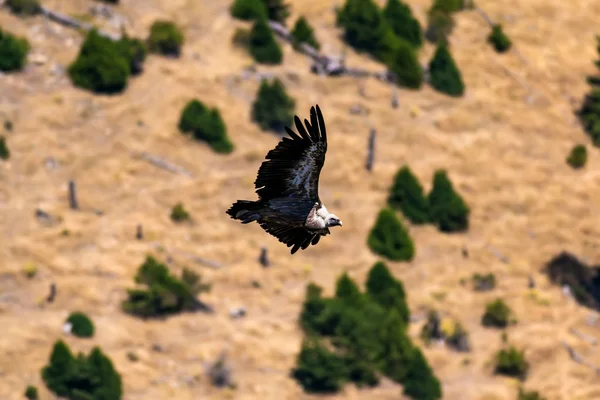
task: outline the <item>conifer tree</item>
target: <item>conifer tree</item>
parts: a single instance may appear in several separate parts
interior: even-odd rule
[[[387,20],[395,34],[400,38],[405,40],[417,49],[423,45],[423,34],[421,26],[418,20],[413,15],[409,6],[400,0],[388,0],[383,10],[383,15]]]
[[[438,45],[434,55],[429,65],[429,71],[431,79],[431,84],[433,88],[440,92],[456,97],[462,96],[465,89],[461,74],[453,59],[449,49],[446,43],[442,42],[438,44]]]
[[[262,81],[258,91],[257,96],[252,106],[251,117],[263,130],[269,130],[277,132],[283,132],[285,127],[292,123],[294,114],[295,102],[286,92],[284,85],[279,79],[275,78],[270,84],[268,80]]]
[[[249,45],[249,52],[256,62],[263,64],[269,64],[273,65],[277,64],[281,64],[283,57],[283,53],[270,28],[267,24],[267,21],[263,19],[259,19],[254,24],[250,32]]]
[[[409,167],[405,165],[396,174],[388,199],[388,203],[394,208],[403,212],[404,216],[408,218],[413,224],[423,224],[429,222],[429,206],[421,185],[417,178],[412,172]]]
[[[445,170],[437,170],[434,175],[432,191],[429,194],[428,199],[430,210],[430,218],[438,227],[443,232],[457,232],[467,230],[469,225],[469,216],[470,210],[460,195],[455,191],[451,182],[449,179]]]
[[[423,71],[417,56],[416,51],[411,44],[402,39],[397,39],[396,48],[390,53],[390,57],[387,62],[388,68],[395,75],[397,85],[413,89],[418,89],[422,86],[423,80]]]
[[[305,17],[301,16],[296,22],[291,32],[292,37],[294,46],[298,47],[301,43],[305,43],[313,47],[314,49],[319,50],[320,48],[320,44],[315,37],[313,29],[308,22]]]
[[[428,364],[421,350],[416,347],[411,358],[406,375],[403,382],[404,388],[404,393],[414,399],[423,400],[436,400],[442,398],[442,390],[440,382],[435,376],[431,368]]]
[[[594,62],[598,69],[598,75],[588,77],[588,81],[591,86],[591,90],[585,97],[582,105],[577,113],[581,123],[585,131],[590,137],[595,146],[600,147],[600,59]],[[597,51],[600,58],[600,34],[597,38]]]
[[[390,272],[388,267],[381,261],[374,264],[367,275],[366,290],[368,295],[372,299],[386,310],[391,311],[396,311],[399,315],[404,323],[408,323],[410,318],[410,314],[406,299],[404,287],[401,281],[396,279]]]
[[[369,234],[368,239],[368,245],[373,252],[394,261],[408,261],[412,260],[415,251],[413,242],[406,229],[391,208],[386,208],[381,210],[374,225]]]

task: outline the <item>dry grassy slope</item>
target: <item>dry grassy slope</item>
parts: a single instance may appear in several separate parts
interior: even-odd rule
[[[0,118],[15,121],[15,131],[7,135],[13,158],[0,166],[0,327],[0,399],[19,399],[28,382],[43,387],[38,375],[69,311],[80,309],[92,315],[98,330],[94,340],[66,339],[74,349],[88,351],[93,344],[101,345],[123,375],[126,400],[224,398],[223,392],[212,389],[203,376],[203,363],[214,359],[223,348],[229,350],[239,388],[226,397],[240,399],[309,399],[288,376],[303,337],[295,324],[307,282],[315,281],[331,292],[335,280],[344,269],[361,283],[376,258],[365,246],[366,237],[397,167],[407,162],[429,189],[434,169],[445,168],[472,208],[472,227],[468,234],[447,236],[430,227],[410,227],[418,252],[412,263],[388,263],[396,275],[404,281],[413,313],[420,316],[431,305],[460,320],[470,331],[474,349],[467,357],[442,348],[425,348],[426,356],[442,381],[446,399],[514,399],[516,381],[493,376],[489,360],[500,345],[500,332],[481,328],[479,320],[486,301],[501,295],[515,311],[520,323],[507,330],[511,343],[524,348],[533,368],[525,386],[539,390],[550,399],[600,399],[600,385],[590,369],[572,363],[559,341],[566,340],[599,365],[600,357],[568,330],[573,327],[598,335],[584,320],[591,312],[573,304],[539,272],[543,264],[563,248],[597,263],[599,169],[598,151],[592,149],[586,170],[573,172],[563,161],[572,145],[588,140],[574,121],[567,95],[579,100],[586,89],[584,76],[591,72],[600,3],[590,0],[567,2],[537,0],[477,1],[495,20],[501,20],[526,62],[513,53],[499,56],[484,42],[489,30],[477,12],[460,12],[452,39],[452,50],[468,87],[464,98],[453,100],[425,88],[416,92],[401,90],[399,110],[389,107],[390,88],[376,81],[364,81],[366,97],[359,96],[357,79],[322,78],[308,73],[309,61],[286,46],[283,66],[258,69],[280,75],[297,101],[297,112],[307,115],[310,105],[320,103],[330,128],[330,151],[322,176],[322,198],[345,222],[317,246],[291,257],[286,249],[254,225],[243,226],[227,218],[223,211],[236,198],[253,198],[252,183],[261,158],[278,140],[249,123],[249,108],[259,82],[251,79],[226,86],[226,81],[252,62],[245,53],[230,46],[230,39],[238,23],[228,16],[229,1],[123,1],[117,10],[131,19],[130,32],[145,36],[154,18],[173,18],[183,27],[187,41],[180,61],[149,57],[144,75],[132,80],[126,94],[102,98],[73,88],[66,78],[51,75],[53,64],[68,65],[74,58],[82,38],[76,33],[37,18],[22,20],[0,11],[0,26],[28,37],[35,52],[49,56],[44,66],[29,65],[24,73],[0,77]],[[162,322],[145,322],[123,315],[119,306],[144,255],[153,250],[151,242],[221,261],[226,266],[218,271],[187,263],[213,283],[214,291],[205,298],[217,308],[217,315],[179,315]],[[190,143],[175,130],[181,107],[193,96],[220,108],[237,149],[231,156],[215,155],[202,144]],[[292,0],[294,18],[302,12],[314,25],[325,52],[338,53],[343,48],[334,25],[333,2]],[[131,157],[136,151],[147,151],[178,163],[194,173],[194,178],[176,176]],[[499,288],[491,294],[477,294],[458,284],[459,278],[491,270],[499,279]],[[349,387],[334,399],[398,398],[401,388],[390,383],[370,392]],[[372,176],[363,170],[368,128],[379,130],[376,165]],[[169,219],[169,208],[181,199],[196,220],[190,226],[174,226]],[[83,212],[68,211],[65,186],[70,178],[77,180]],[[44,1],[67,14],[84,14],[91,1]],[[43,228],[33,216],[36,206],[64,219],[59,225]],[[269,246],[274,266],[264,271],[255,262],[261,245]],[[57,282],[58,298],[52,305],[37,306],[51,282]],[[230,306],[246,305],[249,315],[233,322],[227,315]],[[348,64],[380,68],[365,57],[350,53]],[[39,265],[39,274],[30,281],[21,270],[28,261]],[[430,0],[410,0],[421,21]],[[355,103],[369,108],[369,117],[351,115],[347,110]],[[143,224],[149,240],[139,243],[133,238],[137,222]],[[527,274],[536,277],[538,300],[527,292]],[[511,259],[505,265],[490,252],[490,245]],[[51,171],[44,166],[46,157],[54,157],[61,165]],[[130,350],[141,356],[136,364],[126,359]],[[164,346],[163,354],[151,351],[154,342]],[[427,61],[432,51],[429,45],[420,55]],[[470,258],[462,259],[461,247],[469,248]],[[252,279],[262,282],[262,289],[251,288]],[[420,323],[410,328],[416,338]],[[186,261],[175,257],[177,269]],[[102,208],[103,217],[90,212]],[[41,398],[52,398],[44,389]]]

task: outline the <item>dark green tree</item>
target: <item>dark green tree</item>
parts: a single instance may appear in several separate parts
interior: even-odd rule
[[[440,92],[456,97],[462,96],[465,89],[461,74],[453,59],[446,43],[442,42],[438,45],[432,60],[431,59],[429,66],[430,80],[433,88]]]
[[[534,391],[526,391],[522,389],[524,388],[519,388],[518,396],[517,400],[547,400],[538,393],[540,392]]]
[[[586,164],[587,160],[587,150],[585,145],[580,144],[573,147],[569,155],[566,160],[567,162],[572,168],[577,169],[583,168]]]
[[[24,38],[20,38],[8,32],[4,31],[0,28],[0,71],[5,72],[10,72],[22,70],[26,63],[27,59],[27,55],[30,49],[28,41]]]
[[[469,225],[469,216],[470,210],[460,195],[454,189],[452,184],[444,170],[437,170],[434,175],[432,189],[428,196],[428,200],[430,209],[430,220],[434,222],[442,232],[458,232],[467,230]]]
[[[294,114],[295,102],[286,92],[284,85],[277,77],[270,84],[268,80],[262,81],[258,91],[257,96],[252,106],[251,115],[252,121],[256,122],[263,130],[270,130],[276,132],[283,132],[285,127],[292,123]]]
[[[488,42],[493,45],[494,49],[498,52],[501,53],[505,52],[511,48],[512,42],[504,32],[500,24],[496,24],[492,27],[492,31],[488,37]]]
[[[39,0],[7,0],[6,4],[11,11],[12,12],[18,15],[25,16],[32,16],[38,14],[41,10]]]
[[[353,280],[349,277],[347,273],[343,273],[338,279],[336,285],[335,298],[342,300],[347,304],[354,304],[359,303],[362,299],[362,295],[359,288]]]
[[[172,209],[170,216],[173,222],[180,222],[190,220],[190,216],[188,212],[186,211],[182,203],[178,202]]]
[[[398,37],[405,40],[416,48],[421,47],[423,43],[423,34],[420,23],[413,15],[409,6],[400,0],[388,0],[383,10],[383,14],[394,32]]]
[[[147,45],[150,52],[172,57],[179,57],[181,53],[181,49],[184,42],[184,38],[183,34],[176,24],[170,21],[164,20],[156,20],[151,26],[149,36],[147,40]]]
[[[385,316],[381,323],[379,331],[379,340],[381,345],[380,352],[377,357],[381,367],[381,371],[389,378],[399,383],[405,383],[409,371],[411,360],[416,349],[412,344],[406,332],[406,324],[397,310],[391,309]]]
[[[0,159],[4,160],[8,160],[10,157],[10,152],[7,146],[5,137],[1,136],[0,137]]]
[[[507,349],[501,349],[496,355],[496,362],[495,373],[505,375],[522,379],[526,378],[529,367],[529,365],[524,355],[524,351],[518,350],[512,346]]]
[[[414,224],[423,224],[429,222],[429,205],[422,186],[407,164],[399,169],[394,179],[394,183],[390,191],[388,202],[392,207],[400,211]]]
[[[412,45],[402,39],[397,39],[397,44],[395,49],[392,53],[387,63],[389,69],[395,76],[397,85],[412,89],[418,89],[422,86],[423,80],[423,70],[420,64],[415,50]]]
[[[39,400],[39,397],[37,388],[34,386],[28,385],[30,386],[27,386],[24,396],[29,400]]]
[[[388,268],[381,260],[373,265],[368,274],[366,284],[366,291],[369,297],[372,299],[387,311],[396,311],[399,315],[404,323],[407,324],[410,318],[410,312],[407,304],[405,291],[402,282],[393,277]]]
[[[380,212],[374,225],[369,234],[367,244],[372,251],[393,261],[410,261],[414,256],[415,251],[413,242],[408,232],[391,208],[383,208]]]
[[[50,358],[49,364],[42,369],[42,377],[48,388],[50,390],[59,396],[66,396],[70,393],[69,381],[76,372],[77,368],[76,361],[70,349],[62,340],[58,340],[54,346]]]
[[[404,380],[404,393],[414,399],[423,400],[436,400],[442,398],[442,389],[439,380],[436,378],[422,353],[420,349],[415,348],[408,367],[407,373]]]
[[[434,0],[432,5],[431,10],[439,11],[447,13],[452,13],[460,11],[465,8],[465,0]]]
[[[250,32],[249,47],[249,51],[254,60],[259,63],[272,65],[281,64],[283,57],[283,53],[270,28],[267,24],[267,21],[263,19],[259,19],[254,24]]]
[[[512,314],[510,309],[505,303],[502,299],[497,299],[492,302],[487,304],[485,312],[482,317],[482,325],[490,327],[496,327],[503,328],[509,325],[511,316]]]
[[[297,359],[297,365],[292,372],[292,377],[297,380],[306,392],[313,393],[333,393],[339,391],[347,379],[347,368],[343,359],[316,341],[308,339],[303,341],[301,350]]]
[[[577,115],[585,131],[592,140],[595,146],[600,147],[600,58],[594,64],[598,67],[598,75],[588,77],[588,81],[591,86],[590,92],[585,96],[581,108],[577,111]],[[600,34],[596,39],[597,52],[600,57]]]
[[[182,112],[178,125],[179,130],[183,133],[191,135],[195,140],[206,142],[215,152],[226,154],[230,153],[235,149],[227,134],[227,128],[217,108],[210,109],[198,100],[194,99],[187,103]]]
[[[142,40],[125,35],[119,40],[118,44],[123,55],[129,61],[130,71],[131,75],[138,75],[143,72],[143,65],[146,59],[147,51],[146,43]]]
[[[285,0],[262,0],[266,7],[268,19],[272,21],[278,22],[285,26],[286,21],[290,14],[289,8],[290,8],[289,4],[285,3]]]
[[[69,316],[66,322],[71,323],[71,332],[76,336],[84,338],[88,338],[93,336],[95,329],[93,323],[89,317],[85,313],[79,312],[72,312]]]
[[[234,1],[230,9],[231,15],[235,18],[248,21],[251,20],[267,19],[267,12],[266,5],[264,0],[234,0]]]
[[[427,40],[432,43],[446,43],[454,28],[455,24],[452,14],[439,10],[432,9],[428,13],[427,26],[424,35]]]
[[[311,46],[317,50],[321,49],[320,48],[320,44],[316,38],[313,29],[308,22],[304,16],[300,16],[297,20],[291,32],[292,37],[294,46],[298,48],[301,43],[305,43]]]

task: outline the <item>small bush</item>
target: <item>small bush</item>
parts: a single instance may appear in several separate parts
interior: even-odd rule
[[[286,21],[290,14],[289,8],[289,4],[285,3],[284,0],[262,0],[266,7],[267,11],[267,16],[269,20],[278,22],[285,26]]]
[[[77,58],[68,68],[69,75],[74,85],[98,93],[104,93],[108,94],[121,92],[126,88],[131,70],[131,61],[127,56],[123,50],[123,45],[106,38],[99,35],[96,30],[92,30],[88,34],[81,48]]]
[[[298,48],[301,43],[305,43],[311,46],[317,50],[321,49],[320,48],[320,44],[315,37],[313,29],[308,22],[302,15],[297,20],[291,32],[292,37],[294,46]]]
[[[24,396],[29,400],[39,400],[39,397],[37,388],[34,386],[28,385],[30,386],[27,386]]]
[[[529,367],[529,365],[525,358],[523,351],[520,351],[511,346],[509,349],[501,349],[496,355],[496,360],[495,373],[523,379],[526,377]]]
[[[434,0],[431,10],[434,11],[439,11],[447,13],[451,13],[460,11],[465,8],[465,0]]]
[[[583,168],[586,164],[587,160],[587,150],[585,146],[580,144],[573,147],[569,155],[566,160],[567,162],[572,168],[577,169]]]
[[[152,25],[150,29],[150,34],[147,40],[148,49],[151,52],[173,57],[179,57],[181,53],[181,49],[184,39],[183,35],[179,28],[172,22],[164,20],[157,20]]]
[[[85,338],[93,337],[95,329],[93,324],[90,318],[85,314],[81,312],[72,312],[66,322],[72,324],[71,331],[75,336]]]
[[[413,15],[409,6],[400,0],[388,0],[383,10],[383,14],[394,32],[398,37],[405,40],[417,49],[423,45],[423,34],[420,23]]]
[[[446,344],[457,351],[462,352],[468,352],[471,348],[468,333],[460,323],[456,322],[454,328],[453,332],[446,336]]]
[[[418,59],[415,49],[406,41],[399,39],[398,40],[396,48],[390,57],[391,57],[387,63],[389,69],[395,76],[398,85],[412,89],[418,89],[422,86],[423,80],[423,71]]]
[[[456,232],[467,231],[469,224],[469,218],[470,210],[460,195],[454,189],[452,184],[444,170],[437,170],[434,175],[432,189],[428,196],[428,201],[430,209],[430,220],[435,223],[442,232]]]
[[[249,51],[254,60],[259,63],[272,65],[281,64],[283,57],[283,53],[279,45],[276,40],[274,35],[270,28],[267,24],[266,20],[262,19],[256,21],[253,26],[250,33],[249,47]]]
[[[173,221],[175,222],[179,222],[186,221],[190,220],[190,216],[189,214],[185,209],[182,203],[177,203],[173,208],[170,216]]]
[[[250,37],[250,31],[249,29],[241,28],[236,28],[232,40],[233,44],[237,46],[245,49],[249,49]]]
[[[5,72],[13,72],[22,70],[26,63],[27,59],[27,55],[30,49],[28,41],[24,38],[20,38],[10,33],[0,29],[0,71]]]
[[[423,192],[423,188],[417,178],[412,172],[409,167],[405,165],[398,170],[394,179],[394,183],[390,191],[388,199],[389,205],[403,213],[405,217],[415,224],[423,224],[429,222],[429,208],[428,201]]]
[[[443,339],[443,334],[441,328],[441,320],[439,315],[437,311],[431,310],[428,314],[427,321],[423,326],[421,330],[420,336],[423,341],[428,344],[433,340]]]
[[[304,389],[307,393],[333,393],[339,391],[347,379],[347,368],[343,359],[315,341],[308,340],[304,340],[302,344],[302,348],[297,358],[297,365],[292,372],[292,376]]]
[[[0,159],[4,160],[8,160],[10,157],[10,152],[7,146],[5,137],[1,136],[0,137]]]
[[[131,38],[125,35],[120,40],[118,44],[123,55],[129,61],[130,71],[131,75],[137,75],[143,72],[143,65],[146,59],[147,53],[147,48],[145,42],[136,38]]]
[[[511,312],[510,308],[506,305],[502,299],[498,299],[488,304],[487,303],[485,312],[482,317],[482,325],[489,327],[496,327],[503,328],[509,325],[511,316]]]
[[[425,38],[432,43],[446,43],[454,28],[455,24],[452,14],[437,10],[431,10],[428,14],[428,21],[427,28],[424,34]]]
[[[496,279],[494,273],[489,273],[484,275],[477,273],[475,273],[472,278],[474,290],[482,292],[485,291],[489,291],[495,288],[496,284]]]
[[[210,289],[210,285],[202,284],[199,276],[188,269],[184,269],[181,278],[173,276],[165,265],[158,262],[153,257],[148,256],[137,272],[135,279],[135,283],[147,285],[147,289],[128,289],[128,300],[123,301],[122,305],[125,312],[144,318],[164,316],[185,311],[192,311],[202,308],[202,303],[197,299],[197,295]]]
[[[521,388],[519,388],[518,396],[517,400],[546,400],[545,398],[540,395],[537,391],[525,391]]]
[[[506,35],[503,30],[501,24],[496,24],[492,27],[492,31],[488,37],[488,42],[493,45],[494,49],[498,52],[501,53],[505,52],[510,49],[512,44],[510,40]]]
[[[185,134],[190,134],[194,139],[206,142],[215,152],[225,154],[230,153],[235,149],[227,134],[227,128],[217,108],[210,109],[198,100],[191,100],[185,107],[182,112],[178,126],[179,130]]]
[[[30,16],[35,15],[39,13],[41,9],[40,5],[39,0],[7,0],[6,4],[11,11],[16,14],[24,16]]]
[[[122,396],[122,384],[120,375],[114,368],[110,359],[104,355],[100,348],[94,347],[87,357],[81,353],[74,357],[69,348],[63,341],[59,340],[55,344],[48,364],[42,370],[41,375],[48,389],[58,396],[73,399],[91,399],[98,400],[103,399],[120,400]]]
[[[458,97],[463,95],[465,89],[461,74],[452,57],[448,47],[445,43],[442,42],[438,45],[434,55],[429,65],[430,80],[433,88],[438,91],[454,97]]]
[[[414,256],[415,251],[413,242],[406,229],[391,208],[386,208],[381,210],[374,225],[369,234],[367,243],[370,249],[375,253],[385,257],[393,261],[410,261]]]
[[[290,125],[293,121],[295,102],[291,97],[289,97],[282,82],[276,78],[270,83],[266,80],[262,81],[258,91],[257,96],[252,106],[251,115],[252,120],[258,124],[264,130],[270,130],[276,132],[282,132],[286,126]]]
[[[230,12],[233,17],[242,20],[259,20],[267,18],[267,9],[264,0],[235,0],[230,8]]]

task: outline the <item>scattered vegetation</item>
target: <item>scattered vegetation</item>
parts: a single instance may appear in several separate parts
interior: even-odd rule
[[[258,91],[257,96],[252,106],[251,115],[252,120],[258,124],[264,130],[270,130],[276,132],[283,132],[285,127],[290,125],[293,121],[295,102],[286,92],[284,85],[277,77],[271,83],[267,80],[262,81]]]
[[[583,168],[587,162],[587,149],[584,145],[580,144],[573,147],[569,155],[566,160],[567,162],[572,168],[577,169]]]
[[[98,400],[103,399],[120,400],[122,396],[122,387],[121,378],[108,357],[104,355],[99,347],[94,347],[87,358],[84,354],[73,355],[67,344],[60,340],[55,343],[48,364],[42,370],[41,375],[48,389],[58,396],[73,399],[90,399]]]
[[[500,24],[496,24],[492,27],[492,31],[488,37],[488,42],[493,45],[494,49],[498,52],[501,53],[505,52],[511,48],[512,42],[504,32]]]
[[[311,46],[317,50],[321,49],[320,48],[320,44],[316,38],[313,29],[308,22],[304,16],[300,16],[297,20],[291,32],[293,40],[293,45],[298,48],[301,43],[305,43]]]
[[[595,146],[600,146],[600,75],[588,77],[588,81],[591,86],[591,90],[585,97],[582,105],[577,114],[585,131],[591,138]],[[600,36],[597,36],[597,51],[600,58]],[[598,68],[598,73],[600,74],[600,60],[594,62]]]
[[[417,178],[412,172],[409,167],[405,165],[399,169],[395,176],[388,200],[389,205],[398,210],[402,211],[405,217],[415,224],[423,224],[429,222],[429,206],[428,201],[424,193],[423,188]]]
[[[72,312],[69,316],[66,322],[71,324],[71,333],[78,337],[86,338],[93,337],[95,329],[93,324],[91,320],[85,313],[79,312]]]
[[[383,10],[383,15],[388,22],[396,36],[407,41],[409,43],[416,48],[422,47],[423,42],[423,34],[421,26],[418,20],[413,15],[409,6],[400,0],[388,0]]]
[[[249,51],[254,60],[259,63],[272,65],[281,64],[283,57],[283,53],[279,45],[276,40],[274,35],[267,23],[267,21],[263,19],[259,19],[254,24],[250,32],[249,45]]]
[[[27,387],[24,396],[29,400],[39,400],[39,397],[37,387],[30,385],[28,386]]]
[[[441,42],[437,47],[433,57],[430,62],[429,66],[430,80],[433,88],[438,91],[454,97],[458,97],[463,95],[465,89],[461,74],[453,59],[447,44]]]
[[[547,263],[545,270],[552,282],[558,285],[563,286],[567,285],[570,289],[575,299],[582,305],[595,309],[600,308],[600,266],[589,266],[582,262],[572,254],[566,252],[562,252]]]
[[[511,318],[512,313],[509,307],[505,303],[502,299],[497,299],[492,302],[487,304],[485,312],[482,317],[482,325],[489,327],[494,327],[503,328],[509,325]]]
[[[496,285],[496,278],[493,273],[483,274],[475,273],[472,277],[473,284],[474,290],[480,292],[489,291],[494,289]]]
[[[186,221],[190,220],[190,216],[189,214],[185,209],[182,203],[180,202],[175,205],[172,209],[171,216],[170,214],[171,219],[175,222],[179,222]]]
[[[133,75],[138,75],[143,72],[143,65],[146,59],[147,51],[146,43],[142,40],[124,35],[118,43],[124,57],[129,60],[130,72]]]
[[[262,20],[267,19],[267,10],[265,4],[265,0],[235,0],[230,8],[230,12],[233,17],[242,20],[250,21],[251,20]]]
[[[16,14],[23,16],[30,16],[38,14],[41,10],[39,0],[7,0],[6,4],[11,11]]]
[[[424,34],[425,38],[432,43],[446,43],[454,28],[455,24],[454,20],[451,14],[440,10],[431,9],[428,13],[428,21],[427,28]]]
[[[396,83],[401,86],[412,89],[418,89],[422,86],[423,80],[423,70],[420,64],[415,50],[411,44],[403,40],[398,39],[395,51],[392,54],[389,60],[388,65],[389,70],[395,75]]]
[[[150,34],[147,40],[147,45],[150,52],[172,57],[179,57],[181,53],[181,49],[184,41],[184,36],[176,24],[170,21],[162,20],[157,20],[152,25],[150,29]]]
[[[519,388],[518,396],[517,400],[547,400],[538,393],[540,392],[534,391],[526,391],[521,388]]]
[[[428,314],[428,318],[421,331],[420,337],[421,337],[427,345],[433,340],[444,340],[446,345],[460,352],[465,352],[470,351],[470,345],[468,333],[459,322],[449,319],[442,321],[437,311],[431,310]]]
[[[6,140],[4,136],[0,136],[0,159],[4,160],[8,160],[10,157],[10,152],[6,143]]]
[[[185,311],[192,311],[200,309],[204,306],[196,297],[201,293],[210,290],[210,286],[201,282],[200,276],[185,267],[180,278],[173,276],[165,265],[160,263],[151,256],[147,256],[146,260],[140,267],[135,278],[135,283],[146,285],[147,289],[128,289],[128,299],[124,301],[122,305],[125,312],[145,318],[165,316]]]
[[[307,334],[297,359],[297,365],[291,374],[307,392],[330,393],[340,391],[346,382],[352,382],[359,386],[374,386],[378,384],[380,374],[404,385],[404,394],[416,399],[433,400],[441,398],[441,387],[420,350],[412,344],[406,332],[408,313],[405,296],[401,282],[395,279],[383,263],[376,263],[369,273],[366,293],[361,293],[355,282],[346,274],[339,277],[337,282],[335,296],[331,298],[322,298],[322,289],[312,283],[308,285],[306,297],[300,317],[300,324]]]
[[[30,49],[30,45],[26,39],[18,37],[6,31],[3,31],[0,27],[0,71],[5,72],[10,72],[19,71],[23,69],[26,63],[28,54]]]
[[[197,99],[194,99],[187,103],[182,112],[178,125],[179,130],[183,133],[191,135],[194,139],[205,142],[216,152],[225,154],[230,153],[234,150],[234,146],[228,137],[226,126],[218,109],[214,108],[210,109]]]
[[[428,196],[428,201],[430,209],[430,220],[435,223],[442,232],[454,232],[467,231],[469,224],[469,218],[470,210],[460,195],[455,191],[451,182],[449,179],[445,170],[437,170],[434,175],[432,189]]]
[[[369,234],[367,242],[370,249],[375,253],[394,261],[410,261],[414,256],[415,251],[414,244],[408,232],[391,208],[383,208],[380,212],[374,225]]]
[[[523,379],[526,377],[529,367],[529,365],[525,358],[523,351],[518,350],[512,346],[507,349],[501,349],[496,355],[496,360],[495,373]]]
[[[290,14],[289,8],[290,6],[283,0],[262,0],[266,7],[267,12],[267,16],[269,20],[278,22],[285,26],[286,21]]]

